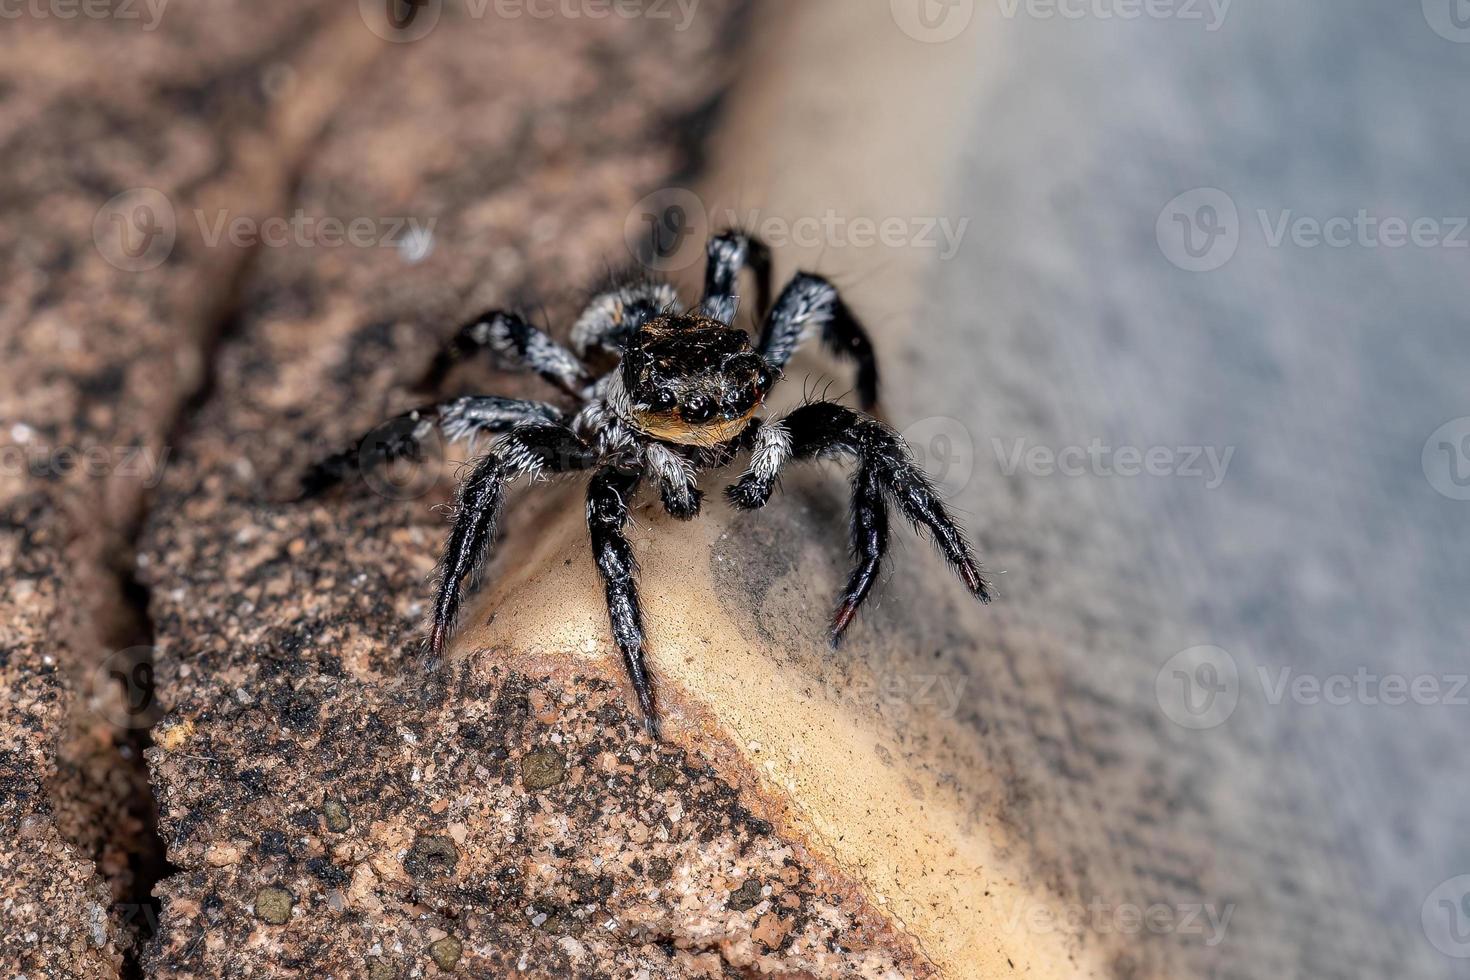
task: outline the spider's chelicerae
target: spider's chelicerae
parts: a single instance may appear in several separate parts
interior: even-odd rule
[[[441,654],[457,618],[465,579],[473,579],[488,557],[507,485],[518,478],[589,469],[586,513],[595,560],[603,581],[612,633],[637,693],[649,734],[657,738],[657,715],[645,650],[634,556],[624,533],[633,497],[645,478],[657,482],[666,511],[683,520],[697,516],[702,497],[695,475],[749,451],[748,467],[725,494],[736,507],[749,510],[765,506],[784,466],[796,461],[843,456],[855,461],[850,526],[856,566],[840,596],[829,632],[835,647],[873,585],[888,544],[888,500],[912,522],[928,529],[941,553],[975,596],[987,602],[989,590],[965,536],[895,430],[868,415],[829,401],[808,402],[775,422],[755,415],[800,343],[818,334],[832,350],[857,362],[857,394],[865,410],[876,403],[878,378],[873,349],[864,330],[831,283],[813,274],[798,274],[771,305],[770,251],[755,237],[732,230],[710,240],[704,297],[697,310],[684,311],[672,285],[635,277],[596,294],[572,329],[571,351],[513,313],[491,311],[464,326],[431,366],[426,384],[438,385],[458,359],[486,350],[503,366],[532,370],[571,398],[573,407],[487,395],[462,397],[418,409],[393,421],[395,437],[365,441],[314,466],[303,480],[306,494],[318,493],[362,467],[416,454],[437,426],[447,439],[473,441],[483,434],[502,433],[490,452],[478,457],[458,491],[453,524],[440,565],[428,636],[431,655]],[[734,326],[739,276],[747,267],[755,276],[761,328],[757,344]],[[587,366],[598,360],[614,365],[600,374]]]

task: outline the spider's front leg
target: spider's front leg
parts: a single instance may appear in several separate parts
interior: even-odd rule
[[[537,424],[518,427],[498,442],[494,451],[482,457],[458,491],[455,506],[455,521],[439,565],[438,586],[430,626],[429,647],[431,655],[439,658],[455,625],[462,599],[462,582],[467,576],[473,579],[487,561],[503,502],[505,485],[521,475],[533,477],[545,470],[556,473],[585,469],[595,464],[599,455],[570,429],[558,424]]]
[[[772,257],[769,247],[756,236],[736,230],[730,230],[711,238],[707,245],[707,260],[702,311],[705,315],[731,325],[737,312],[739,275],[743,269],[750,268],[756,281],[756,318],[764,317],[771,306]]]
[[[612,632],[637,695],[648,735],[658,741],[659,725],[651,680],[645,662],[645,640],[636,577],[636,561],[624,531],[633,497],[642,479],[642,469],[608,466],[599,470],[590,482],[587,498],[587,520],[595,561],[604,586]]]
[[[463,325],[432,362],[420,386],[425,390],[436,390],[456,364],[467,357],[482,351],[489,351],[502,368],[531,371],[579,400],[594,380],[582,362],[570,351],[518,315],[502,311],[490,311]]]
[[[677,293],[671,284],[629,275],[617,279],[594,295],[572,328],[570,341],[578,355],[586,357],[597,352],[616,355],[621,353],[625,344],[644,324],[666,312],[682,310]]]
[[[425,442],[437,427],[450,441],[467,440],[472,444],[481,434],[506,432],[518,425],[561,422],[564,413],[547,403],[492,396],[468,396],[415,409],[384,423],[343,450],[313,464],[302,477],[300,483],[302,499],[317,496],[345,480],[355,472],[402,459],[420,459]]]
[[[842,453],[855,458],[858,465],[853,484],[852,543],[858,563],[843,592],[833,618],[830,637],[835,647],[873,586],[888,544],[887,498],[891,498],[911,522],[928,529],[938,549],[973,594],[982,601],[989,601],[990,591],[962,528],[955,522],[925,474],[917,467],[899,433],[874,418],[831,402],[817,402],[800,407],[778,422],[765,424],[756,432],[749,468],[726,492],[732,504],[743,509],[760,508],[768,501],[782,468],[789,462]]]
[[[819,333],[827,347],[837,355],[854,360],[858,369],[856,388],[859,401],[864,410],[871,411],[878,399],[879,379],[875,351],[865,330],[832,283],[823,277],[808,273],[799,273],[784,290],[766,318],[758,350],[774,370],[781,372],[799,346],[813,334]]]

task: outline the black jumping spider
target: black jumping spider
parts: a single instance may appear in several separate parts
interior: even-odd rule
[[[799,344],[814,334],[858,365],[857,396],[866,410],[876,402],[878,381],[873,349],[862,327],[828,280],[806,273],[798,274],[771,306],[770,252],[757,238],[735,231],[711,239],[704,297],[697,311],[684,311],[670,284],[639,279],[618,283],[594,297],[571,331],[575,354],[515,314],[491,311],[464,326],[431,366],[426,384],[438,385],[458,359],[486,350],[502,365],[532,370],[576,401],[574,408],[494,396],[463,397],[416,410],[396,420],[396,437],[366,442],[314,465],[303,481],[306,494],[322,491],[362,467],[417,453],[436,425],[451,441],[504,432],[492,451],[479,457],[458,492],[454,523],[441,562],[428,639],[432,655],[441,655],[459,612],[463,582],[483,567],[494,536],[506,485],[518,477],[591,469],[586,511],[592,546],[605,589],[612,631],[636,691],[650,734],[657,738],[657,714],[646,662],[634,556],[623,533],[634,494],[645,476],[658,480],[664,507],[677,519],[697,516],[702,496],[695,482],[699,469],[727,464],[741,450],[751,453],[747,470],[725,493],[739,509],[764,507],[784,465],[793,461],[846,455],[856,461],[851,512],[852,546],[857,562],[831,620],[830,639],[835,647],[873,585],[888,543],[888,499],[913,523],[928,528],[938,548],[975,596],[987,602],[989,590],[965,536],[896,432],[870,416],[828,401],[808,402],[774,423],[754,416]],[[748,267],[755,274],[762,330],[755,348],[745,332],[733,328],[740,272]],[[597,357],[617,363],[597,374],[586,364]]]

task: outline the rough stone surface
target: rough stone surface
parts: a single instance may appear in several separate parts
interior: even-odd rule
[[[697,110],[716,92],[733,6],[706,7],[687,33],[651,19],[566,23],[462,21],[398,50],[335,120],[301,177],[299,203],[308,213],[434,220],[432,250],[293,248],[266,252],[245,291],[237,335],[222,348],[213,395],[193,420],[146,528],[139,573],[151,591],[160,695],[169,709],[149,754],[171,861],[182,871],[160,884],[165,913],[146,966],[156,976],[213,978],[246,975],[421,976],[441,972],[533,976],[927,976],[928,965],[850,880],[784,830],[749,784],[695,752],[649,744],[624,698],[614,661],[573,670],[519,660],[520,650],[427,674],[416,659],[424,586],[443,528],[430,506],[450,481],[401,502],[360,491],[314,504],[281,503],[304,464],[419,397],[406,390],[449,329],[480,308],[539,299],[563,319],[610,261],[627,261],[623,222],[640,193],[668,179],[682,161],[671,124]],[[480,374],[476,382],[507,390],[527,382]],[[275,888],[295,899],[288,918]]]
[[[164,442],[181,403],[200,384],[203,348],[246,253],[230,246],[208,248],[180,221],[173,251],[158,268],[139,272],[115,265],[116,252],[93,232],[99,210],[112,196],[146,185],[177,210],[225,205],[250,213],[279,206],[304,133],[365,44],[347,44],[332,53],[310,50],[324,18],[309,4],[262,13],[226,6],[178,9],[151,27],[123,17],[12,16],[0,36],[0,154],[6,174],[0,197],[6,220],[0,230],[0,548],[0,677],[9,696],[0,708],[0,845],[6,928],[0,936],[0,974],[112,977],[148,916],[137,882],[140,867],[160,858],[148,834],[152,809],[139,753],[147,723],[146,650],[127,649],[144,631],[124,589],[132,531],[144,496],[166,458]],[[293,84],[299,101],[285,114],[272,79]]]

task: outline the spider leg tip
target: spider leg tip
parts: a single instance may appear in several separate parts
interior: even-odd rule
[[[442,658],[447,638],[447,632],[443,624],[435,623],[432,627],[428,640],[427,649],[427,659],[432,662],[438,661]]]
[[[973,595],[982,603],[989,603],[992,598],[990,586],[978,569],[972,564],[967,564],[961,567],[961,573],[966,585]]]
[[[856,603],[844,602],[838,609],[834,615],[829,633],[829,644],[833,650],[840,648],[844,635],[856,612],[857,608]]]
[[[645,713],[642,719],[645,733],[653,742],[657,743],[662,741],[662,737],[661,722],[656,713]]]

